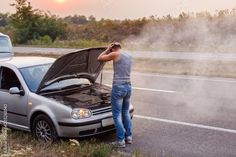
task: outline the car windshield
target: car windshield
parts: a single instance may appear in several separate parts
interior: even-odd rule
[[[0,53],[10,53],[11,51],[11,43],[9,39],[9,38],[1,36],[0,37]]]
[[[32,66],[34,67],[21,68],[20,70],[25,80],[28,87],[32,92],[36,92],[39,87],[40,84],[47,71],[48,71],[51,65],[52,64],[45,64],[47,65]],[[56,82],[48,86],[42,90],[43,92],[46,91],[52,91],[65,89],[67,88],[71,88],[83,85],[91,85],[90,81],[88,79],[84,78],[73,78],[71,79],[67,79],[62,81]]]
[[[31,67],[21,68],[20,71],[22,74],[28,87],[32,92],[36,92],[37,88],[38,90],[39,85],[49,68],[50,68],[51,64],[46,64],[44,65],[33,66]]]

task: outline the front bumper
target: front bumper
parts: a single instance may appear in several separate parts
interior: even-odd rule
[[[108,116],[103,116],[105,117],[95,119],[90,121],[74,123],[64,122],[58,122],[58,136],[61,137],[74,138],[91,136],[101,134],[112,131],[116,130],[113,122],[111,125],[105,126],[102,125],[102,121],[107,119],[111,119],[112,118],[111,114]],[[130,109],[130,114],[131,118],[133,117],[134,109],[132,109],[131,111]]]

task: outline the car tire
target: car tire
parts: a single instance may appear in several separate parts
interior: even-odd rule
[[[56,130],[52,121],[49,117],[43,114],[39,114],[41,115],[36,116],[34,120],[33,119],[32,129],[33,135],[34,135],[36,139],[41,140],[45,142],[54,142],[58,140],[58,136]]]

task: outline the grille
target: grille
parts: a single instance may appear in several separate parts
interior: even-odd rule
[[[81,136],[90,135],[95,133],[95,129],[90,129],[92,130],[80,131],[79,134]]]
[[[109,107],[106,107],[98,109],[92,110],[92,114],[95,115],[97,115],[107,113],[112,111],[112,110],[111,106],[107,106]]]
[[[103,132],[115,129],[115,127],[116,126],[112,125],[110,126],[99,128],[97,130],[98,134],[100,132]]]

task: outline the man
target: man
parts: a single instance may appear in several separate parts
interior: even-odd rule
[[[113,61],[114,76],[113,77],[113,83],[111,99],[113,118],[115,124],[116,130],[116,145],[119,147],[123,148],[128,144],[132,144],[132,123],[129,111],[131,92],[132,88],[131,87],[131,82],[130,77],[132,60],[131,62],[131,56],[121,51],[121,45],[118,43],[113,43],[98,57],[98,61],[103,62]]]

